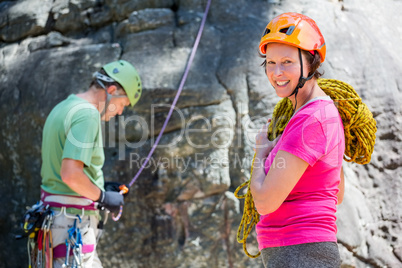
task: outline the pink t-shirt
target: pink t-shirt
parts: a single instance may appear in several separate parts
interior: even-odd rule
[[[309,165],[304,173],[280,207],[272,213],[265,215],[261,215],[260,220],[256,227],[259,249],[315,242],[336,242],[336,213],[337,195],[339,189],[341,165],[345,148],[343,124],[337,109],[330,98],[322,97],[309,102],[296,112],[289,122],[275,147],[268,156],[265,165],[265,170],[267,174],[271,165],[287,165],[275,157],[279,149],[288,152],[306,161]]]

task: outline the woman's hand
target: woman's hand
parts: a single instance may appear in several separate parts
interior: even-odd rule
[[[274,148],[280,137],[280,135],[273,141],[269,141],[267,137],[267,135],[268,127],[272,119],[268,119],[267,123],[262,126],[262,127],[258,132],[256,136],[256,143],[254,149],[255,152],[257,157],[261,158],[265,158],[269,155],[270,151]]]

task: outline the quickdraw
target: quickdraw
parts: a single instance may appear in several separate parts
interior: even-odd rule
[[[50,228],[54,218],[54,215],[52,211],[40,201],[39,201],[25,212],[21,224],[22,234],[16,236],[16,239],[20,239],[27,237],[28,262],[30,268],[34,265],[34,267],[42,267],[51,268],[53,263],[52,244],[52,234]]]
[[[74,221],[74,223],[72,227],[68,230],[68,239],[66,239],[66,249],[65,263],[61,266],[66,268],[68,267],[75,268],[81,267],[82,263],[83,255],[82,250],[83,244],[82,240],[82,236],[79,228],[77,228],[77,221],[78,219],[81,224],[81,218],[78,214],[77,217]],[[70,255],[74,255],[73,256],[70,266]]]

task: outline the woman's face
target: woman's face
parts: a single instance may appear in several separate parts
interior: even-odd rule
[[[266,74],[271,84],[274,88],[278,96],[282,98],[287,97],[292,94],[293,91],[297,85],[300,77],[300,62],[298,48],[284,44],[278,43],[268,43],[266,51]],[[303,62],[303,76],[306,77],[308,73],[307,61],[302,52]]]

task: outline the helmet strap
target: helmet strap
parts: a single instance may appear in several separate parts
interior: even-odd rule
[[[295,95],[295,104],[292,115],[295,113],[297,105],[297,96],[298,90],[304,86],[305,82],[313,78],[314,74],[314,73],[307,77],[303,77],[303,63],[301,50],[302,49],[298,48],[300,63],[300,77],[297,85],[293,91],[288,97]]]
[[[104,116],[107,110],[109,104],[112,97],[112,95],[107,92],[107,88],[105,88],[105,92],[107,97],[106,100],[104,108],[102,111],[100,116],[102,116],[100,117]]]
[[[106,113],[108,106],[112,97],[112,95],[108,93],[107,88],[103,82],[102,81],[110,83],[116,82],[113,79],[98,72],[95,72],[93,75],[94,78],[96,78],[97,83],[104,89],[107,97],[106,99],[105,106],[101,113],[101,118]]]

